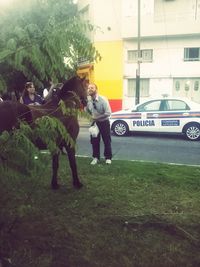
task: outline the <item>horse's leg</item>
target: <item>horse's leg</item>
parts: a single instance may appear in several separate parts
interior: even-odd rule
[[[73,182],[73,186],[77,189],[79,189],[84,185],[80,182],[77,171],[77,167],[75,155],[75,149],[67,145],[65,148],[66,148],[68,156],[70,166],[72,174]]]
[[[52,189],[58,189],[59,187],[57,180],[57,176],[59,165],[59,153],[56,153],[52,155],[52,178],[51,185]]]

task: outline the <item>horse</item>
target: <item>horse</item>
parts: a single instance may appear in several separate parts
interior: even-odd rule
[[[9,101],[5,101],[0,103],[0,132],[5,130],[10,131],[19,126],[19,121],[23,120],[35,128],[35,123],[36,119],[44,116],[48,116],[56,118],[62,123],[75,143],[78,136],[79,130],[79,125],[77,116],[72,115],[64,115],[59,104],[60,100],[63,100],[67,108],[72,108],[78,109],[87,105],[87,91],[84,85],[84,80],[77,76],[74,76],[63,84],[61,88],[54,88],[49,94],[47,98],[48,99],[46,103],[40,106],[27,106],[18,102]],[[80,181],[78,174],[75,153],[75,148],[69,144],[60,136],[60,140],[56,140],[57,144],[61,151],[65,151],[67,153],[73,181],[74,188],[79,189],[84,185]],[[57,151],[52,153],[52,168],[51,189],[59,189],[58,179],[57,175],[59,166],[59,160],[60,150],[58,153]],[[40,142],[35,144],[41,149]]]

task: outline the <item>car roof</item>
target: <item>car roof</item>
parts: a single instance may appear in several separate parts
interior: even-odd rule
[[[195,102],[185,97],[162,97],[158,98],[150,98],[136,105],[131,108],[126,108],[112,113],[128,112],[132,111],[132,110],[137,108],[139,106],[145,103],[151,102],[151,101],[168,100],[181,100],[186,102],[192,109],[196,109],[200,110],[200,103]]]
[[[144,101],[143,101],[140,103],[134,106],[136,107],[142,104],[153,101],[166,100],[180,100],[184,101],[189,104],[194,105],[200,106],[200,103],[195,102],[185,97],[162,97],[158,98],[150,98]]]

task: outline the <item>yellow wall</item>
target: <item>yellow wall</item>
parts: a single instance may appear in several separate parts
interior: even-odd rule
[[[101,55],[102,59],[97,63],[94,64],[94,78],[93,82],[95,82],[99,88],[99,92],[100,94],[105,96],[109,99],[122,99],[123,81],[123,50],[122,41],[112,41],[110,42],[96,42],[94,45]]]

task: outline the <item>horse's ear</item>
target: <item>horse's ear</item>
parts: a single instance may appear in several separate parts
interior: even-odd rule
[[[87,76],[83,76],[85,77],[80,78],[82,83],[86,85],[88,85],[90,82]]]
[[[81,78],[80,78],[83,83],[86,79],[86,76],[85,76]]]

